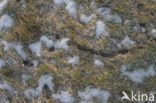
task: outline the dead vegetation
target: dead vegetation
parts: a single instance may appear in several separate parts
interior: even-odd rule
[[[47,58],[54,58],[58,62],[54,65],[41,60],[42,64],[38,68],[33,71],[25,70],[27,71],[22,70],[21,62],[15,62],[14,67],[7,66],[0,71],[0,76],[11,84],[11,86],[18,90],[20,89],[21,91],[30,88],[35,87],[40,76],[44,74],[51,74],[54,76],[55,92],[61,87],[71,88],[74,92],[78,90],[83,89],[89,85],[104,88],[115,94],[121,93],[121,91],[125,89],[128,91],[132,90],[149,91],[156,86],[156,81],[155,77],[151,78],[151,79],[140,86],[132,82],[127,78],[122,78],[120,71],[120,65],[127,63],[131,63],[135,67],[146,67],[150,64],[156,64],[156,43],[153,38],[149,35],[150,31],[150,27],[147,26],[151,23],[156,23],[156,3],[151,1],[143,0],[137,1],[139,0],[96,0],[95,4],[99,7],[107,7],[112,8],[113,13],[117,13],[121,15],[123,21],[129,18],[132,22],[128,25],[120,24],[115,24],[111,22],[106,22],[108,26],[108,30],[112,36],[109,37],[115,38],[119,41],[123,39],[126,31],[129,36],[136,41],[141,40],[137,42],[141,45],[128,49],[118,50],[116,46],[105,37],[95,40],[95,34],[91,35],[88,29],[90,30],[95,29],[94,20],[92,24],[88,24],[92,26],[87,27],[82,23],[79,22],[74,19],[61,7],[55,12],[50,12],[50,10],[42,11],[41,8],[53,8],[53,0],[26,0],[27,8],[22,8],[18,0],[10,0],[9,6],[7,8],[4,12],[13,13],[16,24],[11,30],[11,32],[1,36],[4,40],[15,42],[21,42],[25,47],[29,44],[35,41],[39,40],[41,35],[52,35],[57,40],[62,37],[66,37],[70,38],[70,50],[65,52],[60,50],[56,53],[50,53],[45,50],[50,56]],[[66,55],[76,55],[80,56],[81,61],[77,67],[73,67],[66,62]],[[22,73],[26,73],[32,73],[32,74],[37,72],[37,76],[29,80],[28,81],[29,88],[23,87],[22,83],[20,78]],[[35,103],[57,103],[52,97],[47,97],[47,91],[44,91],[43,95],[32,102]],[[8,103],[30,103],[23,97],[21,92],[21,95],[9,96],[7,97]],[[131,27],[136,24],[142,24],[147,29],[146,33],[134,32]],[[92,66],[94,57],[100,58],[105,64],[105,66],[97,68],[97,67]],[[90,0],[74,0],[79,4],[84,5],[86,10],[91,10],[95,13],[89,6],[91,2]],[[13,52],[5,54],[1,49],[0,54],[3,57],[18,57]],[[115,103],[117,99],[110,99],[109,103]],[[0,97],[7,92],[4,91],[0,91]],[[13,58],[17,61],[22,61],[21,58]],[[145,38],[146,42],[145,44],[140,41]],[[36,58],[32,56],[28,59],[33,59]],[[102,18],[99,14],[98,19]],[[138,19],[136,22],[134,18]]]

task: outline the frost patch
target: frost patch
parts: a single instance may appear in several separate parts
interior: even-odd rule
[[[96,1],[92,0],[91,5],[90,3],[90,8],[95,9],[96,9],[95,2]]]
[[[38,86],[35,90],[34,88],[30,89],[29,89],[24,92],[25,98],[29,99],[29,100],[37,97],[41,94],[43,89],[45,85],[49,88],[50,91],[53,91],[54,84],[52,83],[53,77],[50,75],[44,75],[43,77],[42,75],[38,82]]]
[[[7,96],[5,95],[3,96],[1,96],[0,99],[0,103],[5,103]]]
[[[2,44],[4,45],[4,51],[8,51],[10,49],[14,49],[18,54],[19,55],[24,59],[28,58],[27,57],[27,56],[24,50],[23,51],[23,47],[19,44],[15,45],[17,44],[9,43],[7,42],[2,40]]]
[[[4,65],[5,67],[5,61],[2,59],[0,59],[0,70]]]
[[[121,17],[116,14],[111,14],[111,9],[110,8],[106,8],[105,7],[97,9],[97,12],[101,14],[105,20],[112,22],[110,21],[112,21],[116,23],[121,23],[122,22]]]
[[[29,99],[30,100],[39,96],[39,92],[34,89],[28,89],[30,90],[26,90],[24,93],[25,98]]]
[[[57,49],[62,49],[67,50],[68,48],[68,44],[67,44],[69,40],[68,38],[64,38],[61,40],[56,42],[52,42],[54,41],[50,39],[46,36],[41,36],[40,41],[33,43],[29,45],[29,49],[30,49],[32,53],[39,57],[41,57],[42,44],[43,42],[46,46],[46,47],[50,49],[51,47],[55,47]]]
[[[64,2],[66,5],[66,7],[65,8],[68,13],[73,17],[74,17],[75,20],[77,17],[77,12],[76,5],[77,5],[75,1],[73,0],[54,0],[54,4],[58,6],[62,5]]]
[[[58,6],[63,4],[65,1],[66,0],[54,0],[54,4]]]
[[[75,56],[73,57],[68,57],[67,59],[70,64],[72,64],[72,66],[74,66],[78,64],[79,62],[79,57]]]
[[[152,32],[153,37],[156,38],[156,29],[152,29],[151,34]]]
[[[94,65],[97,66],[104,66],[104,63],[101,61],[97,59],[94,59]]]
[[[122,46],[128,48],[130,48],[134,46],[135,44],[135,42],[131,40],[127,35],[122,41],[120,41],[122,42],[117,45],[119,49],[120,47],[120,50]]]
[[[4,83],[0,83],[0,89],[5,90],[6,90],[12,94],[14,91],[10,85],[5,81],[2,82]]]
[[[153,65],[149,66],[146,70],[142,69],[137,69],[133,71],[126,71],[127,67],[127,65],[123,65],[121,68],[121,70],[123,74],[123,75],[127,76],[133,81],[137,83],[142,83],[145,78],[152,77],[156,75],[156,73],[154,69],[154,66]]]
[[[110,96],[111,95],[109,91],[98,89],[100,88],[92,88],[88,87],[83,91],[78,91],[78,95],[81,99],[81,102],[79,103],[95,103],[95,99],[94,101],[95,98],[98,102],[99,103],[107,103],[108,100]]]
[[[45,76],[41,76],[40,80],[39,78],[39,83],[37,88],[35,89],[38,91],[40,92],[38,93],[42,93],[42,90],[45,85],[51,90],[49,91],[53,91],[54,84],[52,83],[53,77],[49,75],[43,75]]]
[[[37,67],[39,65],[39,61],[32,61],[34,67]]]
[[[95,14],[90,15],[89,17],[86,15],[82,14],[80,18],[80,22],[87,24],[93,19],[97,17]]]
[[[0,13],[1,15],[6,6],[9,0],[4,0],[0,2]]]
[[[28,58],[27,57],[26,53],[24,52],[23,47],[19,44],[17,45],[15,45],[14,48],[19,55],[24,59]]]
[[[23,8],[26,8],[27,7],[26,4],[25,0],[21,0],[21,4]]]
[[[6,51],[13,47],[13,45],[12,44],[2,40],[2,44],[4,45],[4,51]]]
[[[14,23],[13,19],[8,15],[7,14],[3,14],[5,15],[1,16],[0,21],[0,31],[1,33],[3,29],[4,31],[4,29],[12,27]]]
[[[29,45],[29,48],[33,54],[34,53],[36,56],[40,57],[41,56],[41,52],[42,46],[41,42],[36,42],[34,43]]]
[[[21,78],[22,76],[22,82],[24,86],[28,86],[27,85],[26,81],[31,77],[30,75],[22,74]]]
[[[60,93],[54,94],[53,95],[54,99],[58,100],[60,103],[74,103],[74,99],[71,94],[67,91],[61,91]]]
[[[102,35],[104,34],[105,36],[109,36],[109,34],[106,30],[106,26],[103,21],[98,21],[96,24],[96,38],[98,38]]]
[[[130,19],[129,21],[128,19],[124,21],[124,23],[125,25],[130,23]]]
[[[66,7],[65,8],[71,16],[75,17],[73,18],[76,19],[77,18],[77,14],[76,3],[73,1],[67,0],[69,1],[65,0],[68,1],[66,3]]]
[[[64,38],[60,41],[57,41],[55,44],[55,48],[60,49],[62,49],[67,50],[68,48],[68,44],[67,44],[69,40],[68,38]]]
[[[51,40],[46,36],[42,36],[40,39],[44,44],[45,42],[45,44],[47,48],[52,48],[50,47],[54,46],[54,42]]]

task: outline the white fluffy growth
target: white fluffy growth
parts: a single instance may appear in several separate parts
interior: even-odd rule
[[[60,41],[57,41],[55,45],[55,48],[60,49],[68,50],[66,49],[68,49],[68,45],[67,44],[69,40],[68,38],[64,38]]]
[[[68,13],[73,17],[75,18],[73,19],[77,19],[77,12],[76,5],[77,5],[75,1],[73,0],[54,0],[54,4],[57,6],[59,6],[65,3],[66,5],[66,7],[65,8]]]
[[[128,48],[130,48],[134,46],[135,44],[135,42],[131,40],[127,35],[121,42],[121,43],[118,44],[118,48],[121,48],[122,46]]]
[[[21,4],[23,8],[26,8],[27,7],[26,4],[25,0],[21,0]]]
[[[70,0],[66,0],[65,3],[66,3],[66,7],[65,8],[69,14],[73,17],[74,17],[75,20],[77,17],[77,12],[76,5],[77,5],[74,1]]]
[[[90,3],[90,8],[95,9],[96,9],[95,2],[96,1],[92,0],[91,5]]]
[[[27,81],[31,76],[30,75],[22,74],[21,78],[22,78],[23,85],[26,86],[27,86],[26,80]]]
[[[6,6],[9,0],[4,0],[0,2],[0,13],[1,15]]]
[[[80,18],[80,22],[87,24],[93,19],[97,17],[95,14],[90,15],[89,17],[86,15],[82,14]]]
[[[152,29],[151,34],[152,32],[153,37],[156,38],[156,29]]]
[[[122,22],[121,17],[116,14],[111,14],[111,9],[109,8],[100,8],[96,11],[101,14],[105,20],[110,21],[112,21],[116,23],[121,23]]]
[[[94,59],[94,65],[97,66],[104,66],[104,63],[101,61],[97,59]]]
[[[81,99],[80,103],[96,103],[94,101],[95,97],[99,102],[100,103],[107,103],[108,100],[110,96],[111,95],[109,91],[98,89],[100,88],[93,88],[87,87],[84,91],[80,91],[79,90],[78,95]]]
[[[13,47],[13,45],[3,40],[2,39],[2,43],[4,46],[4,51],[6,51]]]
[[[24,59],[28,58],[27,57],[27,56],[24,50],[23,51],[23,47],[19,44],[18,45],[14,45],[14,48],[19,55]]]
[[[40,95],[41,95],[43,89],[45,85],[49,88],[50,91],[53,91],[53,88],[54,84],[52,83],[53,77],[50,75],[43,75],[45,76],[41,76],[41,77],[38,82],[39,82],[38,85],[38,87],[36,89],[34,88],[26,90],[24,93],[25,98],[30,99],[32,99],[38,97]]]
[[[121,70],[123,74],[123,75],[127,76],[133,81],[137,83],[142,83],[145,78],[152,77],[156,75],[156,71],[154,70],[154,66],[153,65],[149,66],[146,70],[144,69],[137,69],[133,71],[126,71],[127,66],[125,65],[124,64],[121,68]]]
[[[39,61],[35,60],[36,61],[32,61],[34,67],[37,67],[39,65]]]
[[[3,29],[4,31],[4,29],[12,27],[14,23],[13,19],[9,16],[10,15],[5,14],[0,18],[0,31],[1,33]]]
[[[46,36],[43,36],[39,39],[44,43],[46,43],[44,44],[48,47],[46,48],[52,48],[50,47],[54,46],[54,42],[51,40]]]
[[[4,51],[8,51],[10,49],[14,49],[18,54],[19,55],[24,59],[28,58],[27,57],[27,56],[24,50],[23,49],[22,45],[20,45],[20,43],[16,45],[17,44],[12,43],[8,43],[8,42],[2,40],[2,44],[4,45]]]
[[[4,82],[0,84],[0,89],[5,90],[6,90],[11,93],[15,92],[14,91],[12,88],[7,82],[3,81]]]
[[[124,21],[124,23],[125,25],[129,23],[130,23],[130,19],[129,21],[128,19]]]
[[[79,57],[75,56],[73,57],[68,57],[67,59],[70,64],[72,64],[72,66],[74,66],[78,64],[79,62]]]
[[[103,21],[97,21],[96,26],[96,38],[98,38],[102,35],[108,36],[109,34],[106,30],[106,26]]]
[[[59,101],[61,102],[59,103],[74,103],[74,99],[71,94],[67,91],[61,91],[61,93],[53,94],[54,99],[58,100]]]
[[[29,45],[29,48],[33,54],[34,53],[36,56],[40,57],[41,55],[42,43],[40,42],[36,42],[34,43]]]
[[[50,75],[43,75],[45,76],[41,76],[40,80],[39,78],[39,83],[37,88],[35,89],[38,91],[40,92],[38,93],[42,93],[42,90],[45,85],[51,90],[49,91],[53,91],[54,84],[52,83],[53,77]]]
[[[64,3],[66,1],[64,0],[54,0],[54,4],[58,6]]]
[[[5,67],[5,61],[2,59],[0,59],[0,70],[4,65]]]
[[[24,94],[25,98],[29,99],[30,100],[39,96],[39,92],[37,90],[33,89],[29,89],[25,91]]]

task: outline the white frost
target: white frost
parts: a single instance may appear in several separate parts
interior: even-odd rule
[[[18,45],[14,45],[14,48],[19,55],[24,59],[28,58],[27,57],[27,56],[24,50],[23,51],[23,47],[19,44]]]
[[[36,42],[34,43],[29,45],[29,48],[33,54],[34,53],[36,56],[40,57],[41,55],[42,43],[40,42]]]
[[[151,34],[152,32],[153,37],[156,38],[156,29],[152,29]]]
[[[79,103],[96,103],[94,101],[95,97],[99,102],[100,103],[107,103],[108,100],[110,96],[111,95],[109,91],[98,89],[100,88],[92,88],[88,87],[83,91],[78,91],[78,95],[81,99],[81,102]]]
[[[39,78],[39,83],[37,88],[35,89],[38,91],[40,92],[38,93],[42,93],[42,90],[45,85],[51,90],[49,91],[53,91],[54,84],[52,83],[53,77],[50,75],[43,75],[45,76],[41,76],[40,80]]]
[[[97,21],[96,26],[96,38],[98,38],[102,35],[109,36],[109,34],[106,30],[106,26],[103,21]]]
[[[39,61],[35,60],[36,61],[32,61],[34,67],[37,67],[39,65]]]
[[[73,0],[54,0],[54,4],[57,6],[59,6],[65,3],[66,5],[66,7],[65,8],[68,13],[73,17],[74,17],[75,20],[77,17],[77,12],[76,5],[77,5],[75,1]]]
[[[2,39],[2,43],[4,46],[4,51],[6,51],[13,47],[13,45],[3,40]]]
[[[96,9],[95,2],[96,1],[92,0],[91,5],[90,3],[90,8],[95,9]]]
[[[4,65],[5,67],[5,61],[2,59],[0,59],[0,70]]]
[[[70,95],[68,91],[61,91],[61,93],[53,94],[54,99],[61,101],[59,102],[62,103],[74,103],[74,99],[71,94]]]
[[[149,66],[146,70],[144,69],[137,69],[133,71],[126,71],[127,67],[128,66],[124,65],[121,67],[121,72],[122,70],[123,75],[127,76],[133,81],[137,83],[142,83],[145,78],[152,77],[156,75],[156,71],[154,70],[154,66],[153,65]]]
[[[0,18],[0,31],[1,33],[3,29],[4,31],[4,29],[12,27],[14,23],[13,19],[9,16],[10,15],[5,14]]]
[[[103,62],[97,59],[94,59],[94,65],[97,66],[103,66],[105,64]]]
[[[30,75],[22,74],[21,79],[22,77],[22,83],[25,85],[23,86],[27,86],[26,80],[27,81],[31,76]]]
[[[53,77],[50,75],[45,75],[41,76],[41,77],[38,82],[38,87],[36,88],[29,89],[24,92],[24,94],[25,98],[30,99],[32,99],[38,97],[40,95],[41,95],[43,89],[45,85],[49,88],[50,91],[53,91],[54,84],[52,83]]]
[[[25,91],[24,94],[25,98],[30,99],[28,100],[38,97],[39,93],[39,92],[34,89],[29,89]]]
[[[46,36],[43,36],[39,39],[44,43],[46,43],[44,44],[48,47],[46,48],[52,48],[50,47],[54,46],[54,42],[51,40]]]
[[[54,0],[54,4],[58,6],[64,3],[66,1],[64,0]]]
[[[27,7],[26,4],[25,0],[21,0],[21,4],[23,8],[26,8]]]
[[[64,38],[60,41],[57,41],[55,45],[55,48],[60,49],[68,50],[66,49],[68,49],[68,45],[67,44],[69,40],[68,38]]]
[[[73,1],[69,0],[65,0],[67,1],[64,3],[66,3],[66,7],[65,8],[71,16],[75,17],[73,18],[76,19],[77,17],[77,11],[76,6],[77,4]]]
[[[68,57],[67,59],[70,64],[72,64],[72,66],[74,66],[78,64],[79,62],[79,57],[75,56],[73,57]]]
[[[19,55],[24,59],[28,58],[27,57],[27,56],[24,50],[23,49],[22,44],[21,46],[19,42],[17,45],[13,43],[9,43],[3,40],[2,39],[2,43],[4,46],[4,51],[8,51],[10,49],[14,49],[18,54]]]
[[[14,91],[12,88],[7,82],[3,81],[3,83],[0,83],[0,89],[5,90],[6,90],[11,93],[15,92]]]
[[[2,12],[5,8],[9,0],[4,0],[0,2],[0,15]]]
[[[110,21],[112,21],[116,23],[121,23],[122,22],[121,17],[116,14],[111,14],[111,10],[112,9],[108,8],[102,7],[104,8],[100,8],[96,11],[101,14],[105,20]]]
[[[97,15],[93,14],[88,17],[87,15],[82,14],[80,18],[80,22],[87,24],[93,19],[97,17],[95,16]]]
[[[120,48],[123,46],[127,48],[130,48],[134,46],[135,42],[131,40],[127,35],[122,41],[120,41],[122,42],[117,45],[119,49]]]

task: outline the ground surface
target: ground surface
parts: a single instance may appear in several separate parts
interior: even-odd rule
[[[0,103],[122,103],[121,98],[123,96],[122,91],[125,91],[129,96],[132,91],[145,93],[156,92],[156,11],[156,0],[75,0],[1,0],[0,7]],[[124,99],[123,103],[128,103],[130,102]]]

